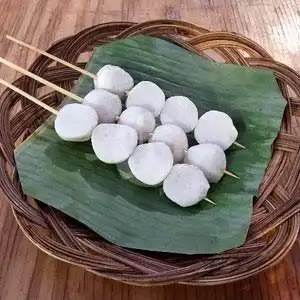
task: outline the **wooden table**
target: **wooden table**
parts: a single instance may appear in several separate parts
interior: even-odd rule
[[[54,41],[97,23],[118,20],[142,21],[159,18],[179,19],[189,21],[209,29],[234,31],[246,35],[259,43],[277,59],[300,71],[300,0],[140,0],[0,0],[0,21],[1,35],[10,34],[44,49]],[[115,299],[125,300],[132,299],[152,300],[165,299],[191,300],[196,299],[257,300],[300,299],[300,245],[298,241],[289,255],[276,267],[254,278],[227,285],[206,288],[175,285],[165,287],[151,288],[133,287],[97,277],[78,268],[56,260],[38,251],[22,234],[15,222],[8,204],[0,193],[0,300],[43,299],[65,300],[98,299],[104,300]],[[24,67],[28,67],[37,54],[7,42],[3,37],[0,41],[0,55]],[[18,75],[3,66],[0,70],[1,77],[11,81]]]

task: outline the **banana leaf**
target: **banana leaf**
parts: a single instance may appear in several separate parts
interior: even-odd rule
[[[138,36],[131,39],[116,41],[96,48],[87,68],[95,74],[104,64],[119,65],[132,75],[136,83],[142,80],[150,80],[159,85],[167,95],[184,95],[192,99],[201,114],[211,109],[223,110],[232,117],[239,132],[238,141],[246,146],[247,150],[241,150],[234,147],[227,151],[228,169],[240,176],[240,181],[225,175],[219,183],[212,186],[208,197],[216,202],[216,206],[203,202],[193,207],[183,208],[176,206],[163,195],[161,188],[146,188],[135,185],[121,178],[115,166],[102,164],[93,153],[90,142],[80,143],[69,143],[60,140],[55,132],[51,121],[46,122],[17,150],[15,155],[19,174],[24,192],[78,220],[112,243],[131,248],[165,252],[191,254],[201,253],[203,254],[216,253],[239,246],[245,241],[250,222],[253,201],[271,156],[271,145],[279,130],[286,102],[282,96],[273,74],[268,71],[207,61],[165,40],[144,36]],[[93,83],[90,78],[83,76],[78,83],[77,90],[78,95],[83,96],[93,88]],[[194,144],[193,137],[189,143]]]

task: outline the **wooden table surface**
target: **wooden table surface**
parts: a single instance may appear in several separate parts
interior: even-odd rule
[[[241,33],[258,42],[277,59],[300,71],[300,0],[150,0],[0,0],[0,55],[9,59],[24,67],[28,67],[37,54],[9,43],[3,37],[7,33],[45,49],[55,40],[77,32],[86,27],[103,22],[120,20],[141,22],[147,20],[160,18],[179,19],[195,23],[212,30],[226,30]],[[187,300],[200,299],[253,300],[300,299],[300,240],[296,242],[295,246],[285,259],[279,265],[256,277],[236,283],[214,287],[189,287],[177,285],[152,288],[134,287],[95,276],[78,268],[56,260],[36,249],[22,234],[15,222],[8,204],[0,193],[0,300],[47,299],[62,300],[70,299],[75,300],[89,299],[118,300],[138,299],[147,300],[170,299]],[[0,76],[10,81],[18,75],[3,66],[0,70]]]

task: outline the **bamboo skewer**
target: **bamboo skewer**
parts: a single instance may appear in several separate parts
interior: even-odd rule
[[[58,111],[48,105],[36,98],[27,93],[15,86],[4,80],[0,78],[0,83],[5,86],[16,92],[31,101],[55,115],[59,114],[58,113]]]
[[[6,35],[6,38],[20,45],[39,53],[47,57],[51,58],[51,59],[60,63],[77,71],[94,79],[97,79],[97,76],[94,74],[81,68],[77,67],[77,66],[72,64],[49,53],[39,49],[36,47],[19,40],[9,35]],[[234,142],[233,144],[238,147],[242,149],[246,149],[247,148],[243,145],[237,142]],[[81,100],[76,100],[79,101]]]
[[[6,35],[6,38],[20,45],[39,53],[49,58],[66,66],[75,70],[76,71],[81,73],[94,79],[98,78],[96,76],[96,75],[79,67],[55,56],[51,54],[36,47],[19,40],[9,35]]]
[[[202,200],[204,200],[216,206],[216,203],[208,198],[206,197]]]
[[[9,61],[1,57],[0,58],[0,63],[2,63],[11,68],[45,85],[68,97],[72,98],[72,99],[77,101],[81,103],[83,102],[83,99],[75,94],[64,89],[55,84],[51,83],[51,82],[44,79],[25,69],[20,67]]]
[[[233,144],[238,147],[242,149],[246,149],[247,148],[243,145],[237,142],[234,142]]]
[[[239,179],[241,178],[231,172],[227,170],[223,169],[222,172],[227,175],[237,179]]]

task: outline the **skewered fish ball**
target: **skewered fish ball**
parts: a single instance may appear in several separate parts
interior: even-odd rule
[[[116,119],[120,114],[122,110],[122,104],[119,96],[102,89],[94,89],[87,94],[84,98],[83,104],[90,106],[95,109],[98,115],[98,119],[99,123],[115,123]]]
[[[98,71],[96,75],[98,77],[94,81],[95,88],[102,89],[104,89],[110,92],[115,94],[122,95],[126,92],[130,90],[134,85],[134,81],[130,74],[118,66],[112,65],[105,65]]]
[[[100,124],[94,129],[91,140],[93,149],[95,153],[99,160],[105,163],[111,164],[115,164],[120,163],[128,159],[128,158],[133,152],[137,145],[138,139],[137,133],[134,129],[129,126],[120,124]]]
[[[138,134],[138,138],[140,143],[142,143],[148,140],[151,134],[155,128],[155,119],[152,113],[142,107],[135,106],[131,106],[124,110],[120,116],[119,123],[120,124],[122,124],[130,126],[136,130]]]
[[[185,153],[185,152],[188,148],[188,140],[186,135],[184,131],[179,127],[175,125],[171,124],[167,124],[165,125],[161,125],[156,128],[150,140],[153,142],[163,142],[167,144],[170,148],[173,154],[175,163],[182,161],[184,157]]]
[[[197,167],[202,171],[209,182],[213,183],[217,183],[221,179],[224,174],[224,170],[226,170],[226,158],[225,154],[223,150],[220,146],[213,144],[201,144],[199,145],[193,146],[190,148],[188,150],[185,157],[185,163],[193,165]]]
[[[196,140],[199,144],[206,143],[211,143],[219,145],[223,150],[228,149],[235,141],[237,139],[238,133],[237,129],[236,129],[230,116],[223,112],[212,110],[207,112],[199,118],[197,125],[194,131],[194,135]]]
[[[77,142],[81,142],[86,141],[90,139],[93,131],[98,123],[98,116],[95,110],[91,107],[76,103],[71,104],[67,104],[59,110],[54,123],[54,127],[56,132],[61,139],[67,141]]]
[[[172,153],[170,149],[165,143],[157,142],[152,143],[144,144],[138,146],[128,160],[128,164],[130,169],[132,173],[138,180],[147,185],[154,186],[161,183],[166,177],[170,172],[173,165],[173,157]]]
[[[192,131],[195,127],[197,123],[198,119],[198,112],[197,108],[193,102],[189,98],[182,96],[174,96],[167,99],[166,103],[161,113],[160,118],[162,124],[171,124],[176,125],[180,127],[187,133]]]
[[[125,180],[130,182],[135,185],[142,187],[156,187],[160,186],[160,184],[154,185],[148,185],[138,180],[133,174],[130,169],[128,164],[128,160],[126,161],[125,161],[116,165],[118,171],[120,176]]]
[[[140,81],[128,94],[126,105],[127,108],[133,106],[139,106],[144,108],[151,112],[156,118],[160,114],[165,104],[165,97],[164,93],[159,86],[149,81]]]
[[[186,207],[191,206],[196,204],[205,198],[210,187],[210,186],[205,176],[201,170],[195,166],[187,164],[178,164],[173,166],[172,170],[166,178],[163,183],[163,190],[166,196],[172,201],[182,207]]]

